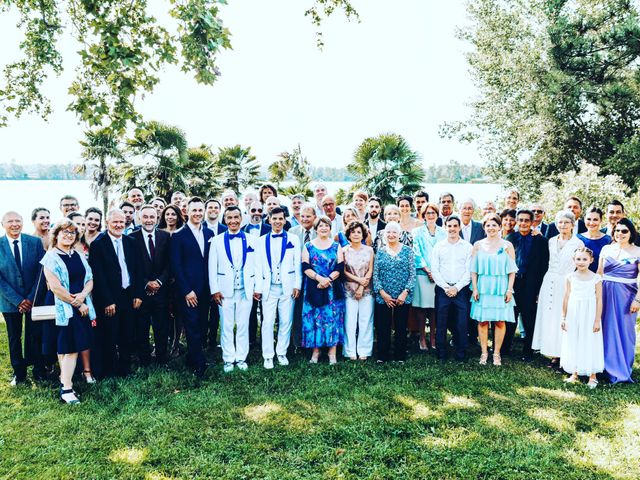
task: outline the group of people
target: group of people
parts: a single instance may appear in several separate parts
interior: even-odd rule
[[[587,375],[589,387],[595,387],[604,371],[612,383],[632,381],[638,296],[638,235],[621,202],[612,199],[605,212],[594,206],[584,212],[581,200],[571,196],[551,224],[545,223],[543,205],[521,205],[518,191],[507,192],[501,212],[489,201],[480,209],[471,198],[456,203],[452,193],[441,193],[436,204],[424,190],[388,205],[362,191],[354,192],[351,204],[339,208],[324,184],[318,183],[311,203],[302,195],[295,195],[282,206],[275,186],[268,184],[244,196],[242,205],[234,192],[225,192],[219,200],[173,194],[169,203],[160,197],[146,201],[140,188],[129,191],[126,200],[104,213],[93,206],[81,214],[77,198],[67,194],[60,201],[61,218],[52,225],[48,208],[33,209],[34,234],[24,234],[22,215],[9,210],[1,219],[6,235],[0,239],[0,309],[6,322],[14,385],[26,381],[27,365],[33,365],[33,378],[43,380],[57,357],[60,371],[60,399],[67,404],[80,402],[72,384],[76,372],[87,382],[131,373],[132,357],[143,367],[153,362],[163,364],[180,353],[181,338],[186,338],[186,363],[196,376],[203,377],[208,366],[205,349],[221,347],[224,372],[247,369],[250,348],[261,348],[264,369],[288,365],[290,352],[308,348],[311,363],[318,363],[325,348],[330,364],[336,364],[339,346],[344,357],[354,361],[368,360],[375,353],[376,362],[404,361],[411,346],[446,360],[451,346],[456,360],[465,361],[470,346],[480,346],[479,364],[501,365],[503,355],[515,355],[515,332],[520,331],[523,361],[532,361],[534,350],[549,358],[549,368],[569,372],[568,383]],[[34,306],[50,306],[51,318],[33,320],[30,314]]]

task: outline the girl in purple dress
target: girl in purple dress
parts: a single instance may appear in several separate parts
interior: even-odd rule
[[[635,329],[638,309],[640,309],[640,298],[638,298],[638,263],[640,259],[640,248],[634,245],[637,235],[635,228],[630,220],[623,218],[616,225],[614,231],[614,243],[603,248],[601,252],[598,272],[603,276],[603,310],[602,323],[604,346],[604,367],[612,383],[633,381],[631,377],[634,358],[636,339]]]

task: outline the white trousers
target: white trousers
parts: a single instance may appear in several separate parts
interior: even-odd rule
[[[249,318],[252,306],[252,298],[247,299],[243,288],[239,290],[234,290],[234,296],[231,298],[223,298],[222,304],[219,308],[221,328],[221,344],[224,363],[231,363],[245,361],[249,351]]]
[[[261,328],[262,348],[263,358],[269,359],[274,357],[274,327],[276,316],[276,311],[278,312],[279,322],[277,341],[275,352],[278,355],[286,355],[290,342],[291,331],[293,318],[293,311],[294,301],[291,295],[284,294],[281,285],[271,284],[269,296],[267,300],[262,300],[262,324]]]
[[[373,347],[373,320],[374,300],[373,295],[368,295],[358,300],[346,295],[345,321],[344,321],[345,335],[343,353],[344,357],[371,356]]]

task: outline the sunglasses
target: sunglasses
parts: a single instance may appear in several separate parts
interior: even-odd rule
[[[618,233],[625,234],[629,234],[630,232],[630,230],[628,229],[615,229],[615,232]]]
[[[532,210],[532,213],[536,214],[540,214],[544,213],[544,210]]]
[[[250,212],[253,213],[262,213],[263,211],[263,209],[250,209]]]

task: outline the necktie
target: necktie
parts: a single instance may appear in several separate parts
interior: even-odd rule
[[[122,289],[125,289],[129,287],[129,276],[124,254],[122,243],[122,237],[116,240],[117,247],[116,251],[121,272],[121,279]]]
[[[272,234],[272,238],[282,238],[283,236],[283,234],[281,233],[279,234]]]
[[[155,258],[155,246],[153,241],[152,234],[148,234],[148,244],[151,261],[152,260]]]
[[[19,241],[17,240],[13,240],[13,247],[15,260],[18,270],[22,271],[22,263],[21,259],[20,250],[18,246]]]
[[[310,240],[310,230],[306,230],[305,232],[304,239],[304,244],[308,243]]]

